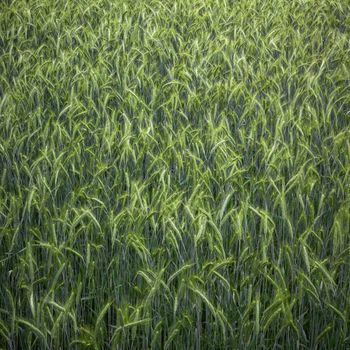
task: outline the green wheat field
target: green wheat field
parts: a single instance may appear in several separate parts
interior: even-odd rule
[[[0,5],[0,350],[114,349],[131,350],[282,349],[350,349],[350,0],[1,0]]]

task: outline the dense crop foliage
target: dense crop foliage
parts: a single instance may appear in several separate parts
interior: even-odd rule
[[[0,2],[0,349],[345,349],[350,347],[350,5],[347,0],[239,0],[144,0],[8,1]]]

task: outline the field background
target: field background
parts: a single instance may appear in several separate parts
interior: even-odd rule
[[[350,349],[350,3],[346,0],[239,0],[177,0],[89,1],[34,0],[0,2],[0,349]]]

